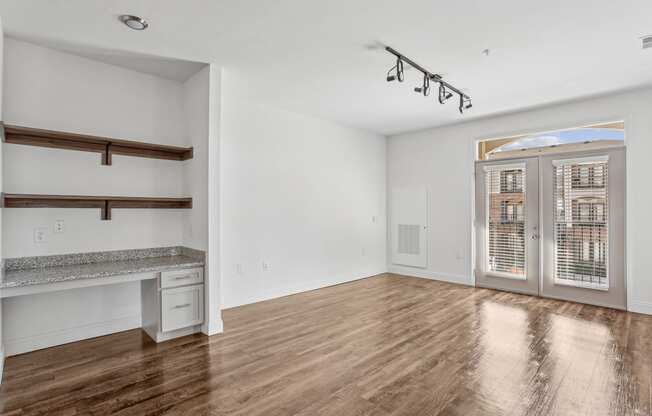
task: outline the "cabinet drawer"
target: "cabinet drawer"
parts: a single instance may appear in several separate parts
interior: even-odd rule
[[[165,332],[200,324],[203,322],[204,309],[203,284],[198,285],[187,286],[161,290],[161,331]]]
[[[161,288],[167,288],[203,283],[203,268],[194,268],[192,269],[174,270],[161,272]]]

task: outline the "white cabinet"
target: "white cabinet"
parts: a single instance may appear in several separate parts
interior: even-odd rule
[[[142,328],[154,341],[159,342],[201,331],[200,327],[204,319],[204,299],[203,268],[196,268],[161,272],[157,279],[142,281],[141,286],[142,308]]]
[[[166,332],[200,324],[203,322],[203,284],[161,290],[161,331]]]
[[[190,269],[167,271],[161,272],[160,282],[160,286],[162,289],[166,288],[203,283],[203,268],[194,268]]]

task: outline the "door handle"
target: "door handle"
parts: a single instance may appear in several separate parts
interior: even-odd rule
[[[535,234],[534,233],[531,237],[531,240],[537,240],[539,237],[539,235]]]
[[[180,276],[177,276],[173,279],[176,280],[184,280],[196,277],[197,275],[197,273],[194,273],[192,274]]]

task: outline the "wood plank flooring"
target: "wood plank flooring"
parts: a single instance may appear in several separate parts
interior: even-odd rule
[[[139,329],[8,358],[0,394],[1,415],[241,415],[352,416],[375,415],[652,415],[652,317],[584,305],[392,275],[385,275],[224,311],[225,333],[209,338],[199,334],[156,345]]]

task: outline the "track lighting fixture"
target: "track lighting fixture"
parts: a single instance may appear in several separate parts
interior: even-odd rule
[[[416,87],[415,86],[414,91],[418,93],[422,93],[424,96],[428,96],[430,93],[430,80],[428,76],[424,74],[423,83],[422,87]]]
[[[398,79],[399,83],[404,81],[404,62],[413,68],[419,71],[423,74],[423,83],[421,87],[415,87],[414,91],[428,97],[430,91],[430,86],[431,82],[439,83],[438,100],[441,104],[453,97],[453,93],[459,95],[459,110],[462,114],[464,110],[472,108],[471,98],[460,90],[443,80],[442,76],[427,70],[402,54],[390,47],[386,45],[385,50],[396,57],[397,61],[395,66],[388,71],[386,79],[390,82]]]
[[[388,82],[394,81],[398,79],[399,83],[404,81],[404,66],[402,61],[400,57],[397,57],[397,61],[395,66],[390,69],[387,74],[387,78],[386,78]],[[395,71],[395,75],[391,75],[392,71]]]
[[[446,91],[446,88],[443,83],[439,83],[439,92],[438,99],[440,104],[444,104],[445,101],[449,99],[453,96],[451,93]]]
[[[464,96],[460,96],[459,106],[459,111],[461,115],[465,111],[463,110],[472,108],[471,98],[465,99]]]

